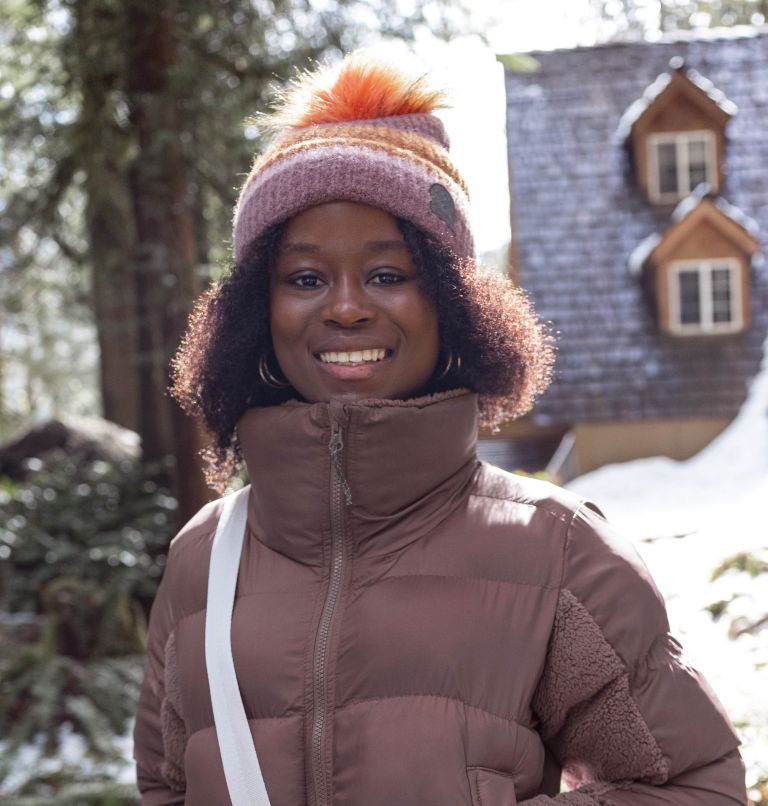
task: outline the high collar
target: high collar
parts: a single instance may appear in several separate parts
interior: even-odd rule
[[[464,389],[402,401],[395,400],[339,401],[312,404],[290,401],[280,406],[248,409],[237,425],[237,433],[252,485],[249,506],[249,531],[272,549],[306,564],[321,565],[327,557],[331,534],[331,492],[336,476],[330,450],[332,428],[339,429],[343,442],[341,462],[352,502],[344,507],[345,533],[357,555],[374,556],[391,553],[429,532],[464,498],[476,470],[477,396]]]

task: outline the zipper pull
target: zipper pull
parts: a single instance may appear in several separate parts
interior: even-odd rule
[[[349,507],[352,503],[351,490],[343,472],[342,460],[343,442],[343,438],[342,429],[339,423],[333,421],[332,425],[331,436],[329,446],[332,462],[335,472],[343,490],[346,504]]]

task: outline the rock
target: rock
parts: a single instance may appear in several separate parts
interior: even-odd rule
[[[17,480],[27,473],[26,461],[32,458],[43,458],[50,450],[61,449],[84,460],[135,461],[140,457],[140,439],[136,433],[103,419],[95,417],[69,417],[62,419],[51,419],[36,425],[18,434],[10,440],[0,445],[0,475],[5,475]]]

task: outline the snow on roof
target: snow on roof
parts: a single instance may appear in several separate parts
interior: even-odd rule
[[[756,239],[759,238],[759,226],[756,221],[748,216],[741,210],[721,197],[714,198],[710,197],[710,186],[706,183],[700,183],[691,194],[680,201],[671,214],[671,221],[676,224],[685,219],[689,215],[701,204],[703,200],[709,198],[717,209]],[[642,240],[632,252],[628,259],[628,268],[631,275],[639,276],[646,261],[664,236],[659,233],[653,233]],[[752,263],[757,267],[761,265],[759,257],[757,261]]]
[[[622,115],[617,128],[616,134],[618,139],[622,141],[627,140],[635,123],[650,106],[653,102],[669,84],[672,78],[671,73],[666,72],[659,75],[643,92],[640,98],[634,101],[625,111]]]
[[[616,137],[623,142],[628,138],[634,125],[644,113],[662,93],[672,80],[672,72],[666,72],[661,74],[645,89],[640,98],[633,102],[621,116],[616,132]],[[716,87],[712,82],[693,69],[685,69],[685,61],[678,56],[671,59],[669,65],[672,71],[684,72],[688,80],[708,96],[723,112],[732,117],[739,111],[737,105],[728,99],[724,92]]]
[[[760,231],[759,226],[755,220],[748,216],[741,210],[721,197],[717,197],[714,201],[715,206],[729,218],[739,225],[746,231],[755,238],[758,238]]]
[[[630,255],[628,261],[629,272],[634,276],[639,276],[646,261],[655,248],[662,241],[662,236],[657,233],[653,233],[640,242]]]
[[[729,100],[723,91],[719,89],[708,79],[693,69],[687,69],[686,74],[687,78],[696,86],[700,89],[724,111],[728,115],[732,117],[738,113],[738,106],[733,102]]]
[[[710,187],[708,183],[702,182],[692,191],[690,195],[682,199],[674,209],[670,217],[672,222],[677,223],[684,219],[699,206],[702,201],[710,195]]]
[[[675,223],[681,221],[697,208],[705,198],[709,198],[717,209],[755,238],[759,238],[760,228],[756,221],[722,197],[712,198],[709,184],[704,182],[698,185],[690,195],[679,202],[671,216],[671,220]]]

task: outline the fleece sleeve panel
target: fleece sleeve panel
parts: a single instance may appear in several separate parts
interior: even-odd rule
[[[185,802],[185,783],[183,771],[183,755],[186,738],[183,721],[181,717],[175,671],[175,644],[172,630],[173,616],[168,593],[171,587],[172,551],[166,572],[155,599],[150,617],[147,664],[139,702],[134,732],[134,755],[137,765],[137,781],[141,796],[141,806],[179,806]]]
[[[689,806],[742,806],[746,801],[743,768],[737,749],[738,740],[720,704],[701,676],[684,662],[679,644],[670,634],[663,599],[631,544],[616,533],[593,504],[586,503],[576,512],[570,527],[565,549],[562,582],[546,663],[533,701],[543,739],[562,767],[564,780],[573,791],[553,798],[541,796],[525,802],[531,806],[560,803],[575,806]]]

